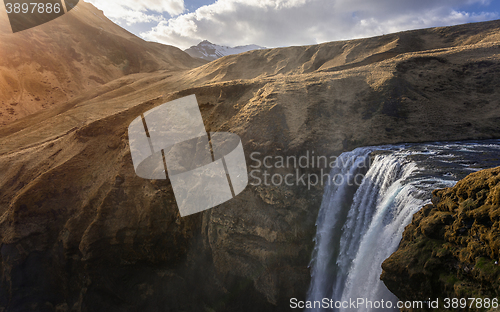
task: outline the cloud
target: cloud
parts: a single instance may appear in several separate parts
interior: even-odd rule
[[[185,11],[184,0],[87,0],[103,11],[106,16],[114,21],[119,23],[124,22],[129,25],[136,24],[134,23],[158,22],[165,19],[163,15],[166,13],[172,16],[179,15]]]
[[[488,0],[371,0],[219,0],[214,3],[199,8],[194,12],[188,12],[169,19],[160,21],[157,26],[140,35],[146,39],[185,48],[196,44],[205,39],[222,45],[242,45],[252,43],[270,47],[314,44],[329,41],[365,37],[404,30],[457,24],[498,18],[497,13],[486,13],[473,14],[460,9],[472,5],[489,5]]]

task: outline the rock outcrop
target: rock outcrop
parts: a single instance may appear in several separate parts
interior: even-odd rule
[[[442,303],[444,298],[497,298],[500,294],[500,265],[497,264],[500,257],[500,167],[473,173],[457,183],[454,187],[433,191],[432,204],[427,205],[414,215],[412,222],[406,227],[399,248],[382,265],[383,271],[381,278],[390,290],[401,300],[423,300],[440,298]]]

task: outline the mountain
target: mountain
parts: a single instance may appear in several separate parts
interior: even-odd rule
[[[249,45],[233,47],[222,46],[214,44],[206,40],[205,40],[196,45],[197,46],[192,46],[184,51],[194,58],[200,58],[205,60],[212,61],[225,56],[242,53],[254,50],[267,49],[257,45]]]
[[[164,311],[290,311],[290,298],[305,299],[311,276],[308,266],[314,247],[315,225],[324,190],[321,184],[303,185],[309,175],[322,173],[319,168],[286,166],[265,167],[280,157],[313,155],[331,157],[360,146],[407,142],[500,138],[500,109],[498,105],[500,78],[500,21],[411,31],[370,38],[306,46],[253,51],[229,56],[198,66],[184,52],[176,50],[170,67],[159,62],[159,70],[143,70],[137,64],[135,74],[118,73],[118,78],[96,86],[68,100],[0,127],[0,263],[2,274],[0,281],[0,310],[9,311]],[[241,137],[249,170],[265,170],[270,175],[293,176],[286,184],[266,185],[253,182],[237,197],[213,209],[183,218],[179,214],[170,180],[148,180],[137,177],[133,167],[127,131],[131,122],[146,111],[165,103],[192,94],[196,95],[207,132],[229,131]],[[86,40],[77,23],[69,23],[64,31],[77,43]],[[87,56],[94,60],[107,59],[107,50],[95,49]],[[139,53],[151,45],[139,39],[129,38]],[[63,53],[47,48],[39,48],[37,57],[51,59],[51,53]],[[67,69],[55,66],[52,72],[67,76]],[[36,66],[26,72],[37,74]]]
[[[0,125],[4,125],[19,118],[73,99],[77,96],[122,76],[137,73],[146,73],[161,70],[174,71],[183,70],[201,65],[203,61],[191,57],[177,48],[144,41],[113,23],[91,4],[81,1],[75,8],[63,16],[40,26],[13,34],[6,14],[0,14]]]

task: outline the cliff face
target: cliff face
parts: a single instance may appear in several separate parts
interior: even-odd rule
[[[266,156],[337,155],[358,146],[402,142],[500,138],[500,110],[498,104],[500,82],[499,22],[486,23],[403,33],[367,39],[313,46],[257,51],[226,57],[194,69],[131,74],[111,81],[56,107],[27,116],[0,129],[0,262],[1,266],[0,305],[8,311],[169,311],[264,311],[289,310],[290,297],[304,299],[310,280],[308,265],[314,243],[315,223],[323,192],[322,185],[308,187],[296,181],[292,185],[250,185],[234,199],[208,211],[184,218],[179,216],[170,181],[143,180],[135,174],[130,154],[127,132],[128,125],[140,114],[168,101],[192,94],[197,96],[207,132],[230,131],[241,136],[249,166],[258,165],[249,155],[257,151],[259,160]],[[300,168],[268,168],[270,174],[319,173],[318,167]]]
[[[424,300],[428,298],[496,298],[500,293],[500,265],[496,264],[500,256],[500,167],[472,173],[453,187],[434,191],[432,202],[414,215],[412,222],[406,228],[398,250],[382,264],[383,271],[381,278],[387,286],[400,300]]]

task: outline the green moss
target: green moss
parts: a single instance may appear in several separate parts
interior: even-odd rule
[[[453,289],[454,284],[458,282],[459,280],[455,274],[449,274],[443,273],[439,276],[439,280],[444,283],[444,284],[452,289]]]
[[[481,269],[483,269],[485,266],[488,260],[482,257],[480,258],[478,258],[476,262],[476,268]]]
[[[474,209],[477,208],[477,204],[473,199],[469,198],[464,201],[460,203],[459,207],[465,211],[469,211]]]
[[[434,250],[433,251],[433,255],[439,258],[443,258],[449,256],[451,256],[453,253],[452,249],[450,248],[449,244],[441,244],[443,245],[439,246]]]
[[[495,265],[494,260],[482,257],[477,259],[476,263],[475,268],[479,273],[479,277],[484,280],[497,281],[498,284],[498,280],[500,273],[500,267],[499,265]]]
[[[476,286],[465,282],[455,282],[454,287],[455,297],[460,298],[477,298],[482,296],[482,295]]]
[[[412,221],[406,228],[399,248],[385,263],[383,276],[387,279],[391,278],[390,289],[401,299],[413,298],[415,294],[427,294],[441,298],[479,297],[492,298],[500,296],[500,265],[495,265],[495,260],[500,260],[500,167],[471,174],[451,188],[433,191],[433,204],[426,205],[414,215]],[[401,287],[402,282],[412,287]]]

